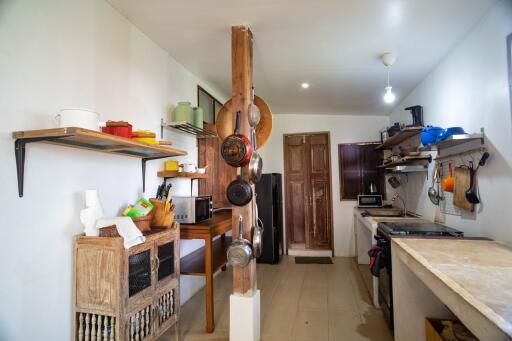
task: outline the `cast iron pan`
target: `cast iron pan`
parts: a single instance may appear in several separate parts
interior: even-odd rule
[[[243,206],[247,204],[251,201],[253,195],[253,191],[251,185],[246,181],[241,178],[239,175],[235,180],[230,183],[227,188],[227,197],[231,204],[238,206]]]

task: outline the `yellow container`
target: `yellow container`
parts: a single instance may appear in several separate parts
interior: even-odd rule
[[[145,143],[158,145],[159,144],[155,137],[135,137],[131,139],[135,140],[133,141],[141,142]]]
[[[164,166],[165,171],[179,171],[179,162],[176,160],[167,160],[169,161],[165,161]]]

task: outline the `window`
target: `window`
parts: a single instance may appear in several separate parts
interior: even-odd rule
[[[202,108],[204,113],[204,121],[211,124],[215,124],[216,115],[223,105],[223,104],[216,99],[210,94],[200,86],[198,84],[198,106]]]
[[[377,168],[378,165],[382,164],[382,153],[374,150],[378,143],[363,143],[361,144],[339,144],[338,147],[340,175],[340,200],[356,200],[359,194],[368,193],[369,183],[373,181],[376,185],[377,189],[380,194],[385,195],[384,174],[383,170]]]

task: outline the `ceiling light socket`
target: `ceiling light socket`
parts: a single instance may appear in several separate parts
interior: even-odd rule
[[[398,55],[394,53],[388,52],[390,53],[385,53],[381,55],[381,59],[383,64],[387,67],[391,67],[396,61],[398,57]]]

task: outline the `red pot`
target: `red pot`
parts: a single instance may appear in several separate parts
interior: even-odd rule
[[[252,147],[251,142],[245,135],[239,134],[241,116],[241,112],[237,112],[235,129],[233,134],[227,137],[223,142],[221,146],[221,154],[225,161],[230,165],[234,167],[242,167],[248,164],[251,158],[253,151]]]

